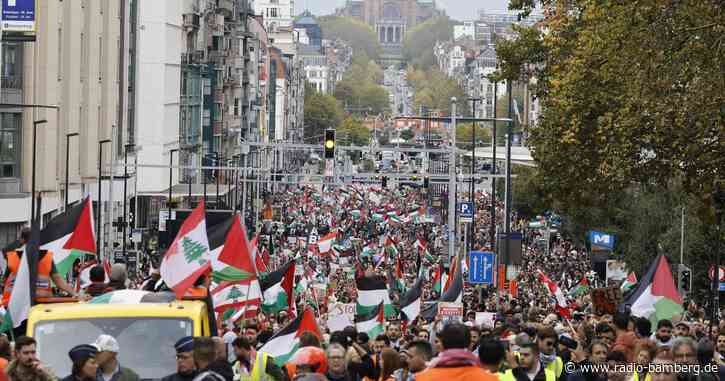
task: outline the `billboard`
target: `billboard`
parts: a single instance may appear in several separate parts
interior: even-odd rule
[[[35,32],[36,12],[36,0],[2,0],[2,24],[1,24],[3,32]]]
[[[591,245],[591,251],[612,251],[615,242],[615,238],[613,235],[601,232],[593,231],[589,231],[589,238]]]

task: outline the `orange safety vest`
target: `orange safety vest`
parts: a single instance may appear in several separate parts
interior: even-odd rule
[[[188,290],[185,294],[186,297],[206,297],[208,293],[208,291],[206,287],[193,287]]]
[[[36,297],[52,297],[51,275],[53,264],[52,252],[47,251],[45,255],[38,261],[37,268]],[[20,264],[21,259],[16,251],[9,251],[7,254],[7,266],[10,272],[4,283],[4,287],[2,299],[2,304],[7,307],[10,299],[15,280]]]

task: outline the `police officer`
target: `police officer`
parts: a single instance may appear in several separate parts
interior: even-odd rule
[[[189,336],[177,341],[174,346],[176,351],[176,356],[177,372],[163,378],[162,381],[192,381],[197,375],[196,367],[194,362],[193,351],[193,337]]]

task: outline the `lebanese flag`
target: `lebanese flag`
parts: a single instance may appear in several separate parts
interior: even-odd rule
[[[319,254],[326,254],[331,250],[332,246],[336,239],[337,233],[335,229],[334,229],[324,236],[319,239],[318,244]]]
[[[541,270],[537,270],[540,279],[548,289],[549,293],[555,300],[557,310],[561,316],[567,319],[571,319],[571,312],[568,306],[568,304],[563,292],[556,283],[549,279]]]
[[[248,279],[248,280],[237,282],[228,282],[221,284],[211,291],[215,312],[222,312],[231,308],[238,308],[250,303],[258,305],[261,301],[262,295],[259,282],[255,279]]]
[[[182,299],[188,289],[192,287],[198,278],[211,268],[211,258],[206,228],[205,208],[203,199],[183,223],[179,232],[163,258],[160,268],[161,277],[169,288],[175,292],[178,298]]]
[[[86,197],[82,202],[69,208],[64,212],[50,220],[40,233],[40,250],[46,250],[53,253],[53,260],[59,274],[64,278],[76,260],[86,254],[96,254],[95,236],[94,232],[92,203],[90,197]]]

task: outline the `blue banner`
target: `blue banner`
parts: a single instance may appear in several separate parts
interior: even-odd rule
[[[612,251],[615,243],[615,236],[607,233],[600,232],[594,231],[589,231],[589,239],[591,246],[592,251],[598,251],[596,250],[605,251]]]

